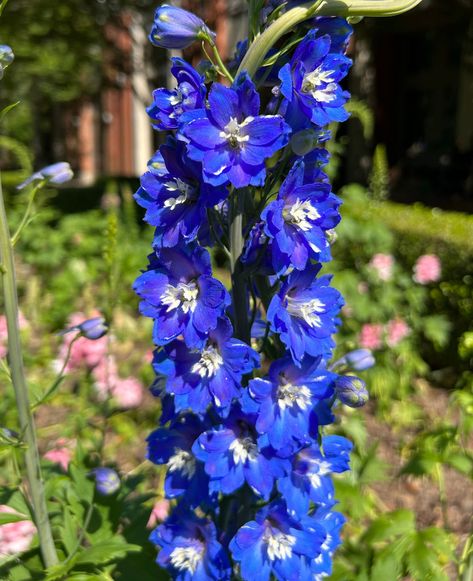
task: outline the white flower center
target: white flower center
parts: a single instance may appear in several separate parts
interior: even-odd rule
[[[193,192],[194,188],[180,179],[177,178],[164,184],[168,191],[175,192],[181,192],[177,197],[171,197],[167,199],[164,203],[164,207],[174,210],[177,206],[186,202],[190,199]]]
[[[336,97],[337,84],[334,81],[334,77],[335,71],[325,70],[321,66],[313,71],[305,75],[302,84],[302,91],[306,93],[310,93],[316,101],[326,103],[333,101]]]
[[[248,460],[253,461],[257,459],[258,453],[257,445],[251,437],[243,437],[245,438],[236,439],[231,443],[229,448],[233,453],[234,464],[245,463]]]
[[[203,556],[203,547],[199,550],[194,547],[177,547],[172,552],[170,556],[171,564],[180,571],[188,571],[192,574],[194,574]]]
[[[330,547],[330,542],[331,544],[332,538],[331,536],[328,532],[326,538],[324,542],[321,546],[321,550],[324,551],[329,551]]]
[[[192,478],[195,473],[196,469],[196,461],[194,457],[191,453],[181,449],[176,448],[173,455],[168,461],[167,465],[169,472],[181,471],[182,475],[188,478]]]
[[[308,388],[303,385],[301,386],[293,385],[289,383],[284,383],[279,385],[277,393],[279,407],[283,410],[287,407],[292,407],[296,405],[302,410],[307,409],[311,404],[311,394]]]
[[[291,206],[286,206],[283,211],[283,216],[285,221],[296,226],[304,231],[310,230],[313,226],[309,220],[315,220],[321,217],[316,208],[312,205],[310,201],[308,200],[302,202],[297,198],[295,203]]]
[[[326,475],[331,472],[331,468],[328,462],[321,460],[323,461],[317,461],[312,464],[312,469],[315,470],[308,475],[312,487],[316,488],[320,487],[321,483],[321,477]]]
[[[267,553],[270,560],[280,559],[283,560],[292,556],[292,548],[296,542],[296,538],[294,536],[274,531],[268,528],[263,538],[267,545]]]
[[[230,146],[234,148],[238,148],[242,143],[249,140],[249,135],[241,135],[241,129],[251,121],[253,120],[253,117],[247,117],[242,123],[238,123],[237,119],[232,117],[229,122],[225,127],[223,131],[220,132],[220,136],[224,138],[229,142]]]
[[[191,369],[192,372],[199,374],[203,378],[208,378],[213,376],[218,370],[223,363],[223,359],[217,349],[213,346],[208,346],[202,353],[199,361],[195,363]]]
[[[181,91],[179,87],[176,87],[173,93],[169,99],[169,103],[173,106],[175,106],[181,104],[183,100],[183,96]]]
[[[293,316],[304,320],[310,327],[321,327],[322,322],[318,314],[324,312],[325,305],[318,299],[312,299],[308,301],[304,301],[287,295],[287,304],[286,308],[289,314]]]
[[[161,298],[162,303],[168,307],[167,312],[171,311],[178,308],[182,309],[184,313],[193,312],[197,305],[197,299],[199,292],[197,285],[194,281],[189,283],[178,283],[177,286],[169,285],[168,284]]]

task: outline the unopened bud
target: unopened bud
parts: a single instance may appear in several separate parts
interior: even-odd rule
[[[108,496],[113,494],[119,490],[120,486],[120,478],[116,471],[110,468],[104,467],[100,467],[91,471],[90,475],[94,477],[96,482],[96,489],[101,495]]]
[[[369,397],[365,382],[356,376],[347,375],[343,375],[338,377],[335,383],[335,391],[336,395],[341,402],[346,405],[353,408],[362,407],[368,401]]]

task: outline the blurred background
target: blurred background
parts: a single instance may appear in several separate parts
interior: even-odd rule
[[[473,324],[473,4],[471,0],[424,0],[414,11],[395,18],[366,19],[357,25],[348,52],[355,62],[346,84],[352,95],[350,120],[342,126],[332,126],[330,176],[344,203],[330,270],[346,298],[338,354],[361,347],[373,350],[377,366],[359,375],[367,382],[372,400],[363,411],[344,410],[336,430],[355,441],[352,474],[337,481],[337,493],[349,521],[333,580],[460,579],[470,561],[467,541],[472,532],[473,496]],[[111,323],[111,330],[101,347],[80,347],[68,367],[69,376],[54,399],[38,411],[42,451],[45,456],[77,459],[74,442],[80,438],[85,449],[95,450],[99,417],[109,418],[99,457],[123,473],[136,470],[143,476],[137,488],[152,492],[131,542],[146,543],[142,532],[153,503],[162,500],[162,477],[156,467],[144,463],[145,438],[156,422],[160,405],[146,389],[153,382],[150,322],[139,316],[131,284],[145,264],[152,237],[131,195],[162,137],[153,132],[145,110],[154,88],[174,84],[168,73],[168,55],[147,41],[156,2],[149,0],[10,0],[0,22],[0,43],[11,45],[16,57],[1,83],[0,106],[20,101],[1,121],[0,166],[12,227],[19,223],[28,199],[15,187],[34,170],[56,161],[68,160],[76,173],[72,184],[42,193],[36,204],[36,214],[17,246],[23,330],[30,381],[34,392],[61,367],[69,344],[54,333],[70,323],[101,312]],[[237,41],[246,37],[247,3],[243,0],[182,0],[180,5],[199,14],[217,34],[218,50],[230,61]],[[152,567],[132,561],[119,565],[114,578],[128,579],[139,569],[142,579],[157,579]],[[1,425],[16,424],[10,388],[0,402]],[[5,356],[6,330],[0,314],[0,356]],[[224,258],[214,255],[215,268],[225,282]],[[201,58],[196,44],[183,55],[196,63]],[[50,460],[51,474],[65,468]]]

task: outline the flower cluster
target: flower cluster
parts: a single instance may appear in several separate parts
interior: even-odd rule
[[[339,375],[334,369],[365,369],[374,363],[370,353],[362,350],[330,366],[343,298],[320,268],[331,259],[330,247],[339,217],[340,204],[323,169],[329,157],[321,142],[327,139],[327,124],[348,118],[344,106],[349,96],[340,85],[352,62],[343,54],[352,30],[343,19],[318,18],[298,46],[289,47],[276,62],[255,74],[256,79],[275,82],[270,100],[261,98],[254,81],[245,70],[228,71],[217,58],[213,71],[227,76],[230,85],[214,81],[209,88],[206,77],[181,59],[173,58],[171,70],[176,87],[155,90],[148,112],[155,130],[171,132],[149,163],[134,199],[145,211],[144,218],[155,230],[148,266],[134,284],[142,314],[153,319],[154,367],[157,377],[151,392],[162,400],[161,424],[148,438],[148,459],[166,468],[164,490],[166,498],[178,501],[175,510],[150,536],[159,549],[158,563],[178,580],[228,580],[237,575],[243,579],[319,579],[331,573],[331,558],[339,542],[344,518],[332,509],[336,503],[331,475],[349,470],[350,441],[325,431],[333,420],[332,407],[337,400],[356,407],[366,402],[367,392],[359,378]],[[214,35],[199,18],[183,10],[164,5],[157,11],[150,39],[161,47],[181,48],[203,37],[213,46]],[[231,294],[215,275],[209,249],[216,246],[231,256],[232,276]],[[233,63],[235,70],[251,45],[243,43]]]

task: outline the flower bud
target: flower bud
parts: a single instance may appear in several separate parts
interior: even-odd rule
[[[83,336],[91,340],[95,340],[99,339],[105,335],[108,331],[108,327],[103,317],[97,317],[86,320],[77,326],[77,329],[81,332]]]
[[[10,46],[6,45],[0,45],[0,79],[3,78],[3,75],[6,68],[13,62],[14,58],[14,54]]]
[[[305,129],[294,134],[291,139],[290,144],[292,150],[296,155],[303,156],[312,151],[316,147],[317,143],[317,132],[312,129]]]
[[[65,162],[59,162],[45,167],[32,175],[19,185],[16,189],[22,189],[35,181],[45,181],[48,183],[61,184],[66,182],[73,178],[73,173],[69,163]]]
[[[350,407],[356,408],[357,407],[361,407],[368,401],[369,397],[365,382],[356,376],[347,375],[343,376],[339,376],[335,382],[335,392],[339,400],[344,404]]]
[[[100,467],[91,471],[91,475],[95,477],[96,485],[96,489],[100,495],[108,496],[111,495],[118,491],[120,487],[120,478],[116,471],[110,468],[104,467]]]
[[[369,349],[358,349],[348,353],[343,357],[347,365],[352,369],[356,371],[363,371],[369,369],[375,365],[375,359],[372,353]]]
[[[152,43],[156,46],[168,49],[183,49],[190,45],[195,41],[199,39],[209,39],[214,40],[216,36],[205,24],[199,17],[181,8],[164,4],[155,11],[154,22],[149,38]]]

